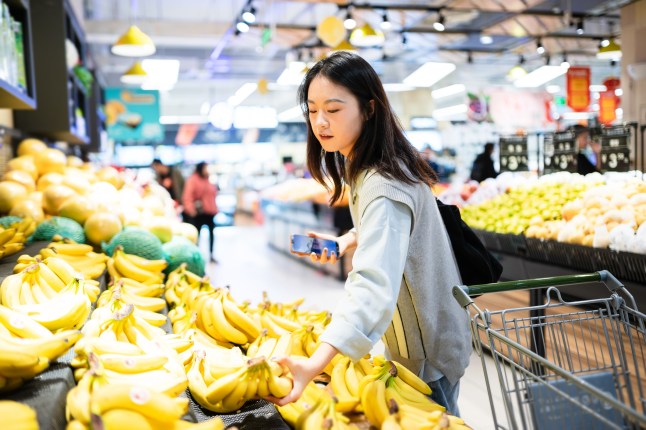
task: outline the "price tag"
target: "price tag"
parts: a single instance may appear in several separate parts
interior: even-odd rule
[[[527,136],[513,136],[511,137],[501,137],[499,142],[500,154],[499,162],[501,171],[529,171],[528,162]]]
[[[544,154],[543,173],[546,174],[554,172],[562,171],[577,172],[577,167],[576,161],[577,159],[577,150],[573,133],[568,131],[546,135],[544,139]]]
[[[626,172],[630,170],[630,149],[625,147],[619,147],[617,148],[609,148],[601,151],[601,169],[605,171]]]

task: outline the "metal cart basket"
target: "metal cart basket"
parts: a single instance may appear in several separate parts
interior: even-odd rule
[[[471,286],[455,286],[452,294],[469,315],[475,350],[481,358],[494,422],[496,429],[646,429],[646,315],[638,311],[633,297],[610,272],[601,271],[590,274],[554,277]],[[544,304],[492,312],[479,309],[469,296],[487,293],[547,287]],[[602,283],[609,289],[609,297],[592,300],[566,302],[556,287],[568,285]],[[500,390],[490,384],[497,377],[488,373],[483,349],[488,349],[493,357]],[[494,396],[501,395],[504,408],[495,405]]]

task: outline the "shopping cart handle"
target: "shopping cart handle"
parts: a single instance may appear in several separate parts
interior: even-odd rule
[[[467,286],[453,286],[453,295],[463,307],[469,304],[464,298],[481,294],[506,291],[523,290],[586,283],[595,283],[602,282],[611,292],[624,287],[623,284],[614,276],[606,270],[602,270],[594,273],[586,274],[561,276],[502,282],[487,284]]]

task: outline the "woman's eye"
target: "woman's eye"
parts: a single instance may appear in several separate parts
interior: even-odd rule
[[[314,114],[318,111],[309,110],[309,114]]]
[[[329,113],[335,113],[339,111],[339,109],[335,109],[331,110],[328,110]]]

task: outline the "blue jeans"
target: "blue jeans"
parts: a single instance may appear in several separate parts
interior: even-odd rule
[[[459,417],[458,399],[459,391],[459,381],[454,385],[451,384],[447,378],[444,375],[441,379],[428,383],[432,391],[430,396],[432,400],[445,407],[446,407],[448,413]]]

